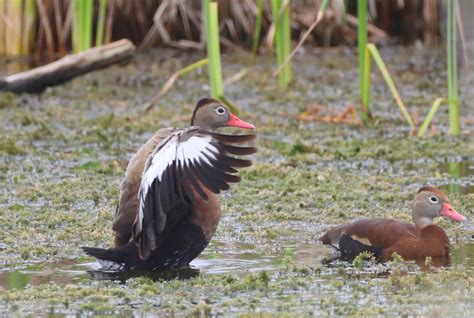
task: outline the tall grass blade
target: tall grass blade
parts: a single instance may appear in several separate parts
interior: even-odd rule
[[[448,62],[447,60],[448,72],[448,91],[449,107],[450,129],[451,134],[455,136],[460,134],[459,108],[458,83],[457,47],[457,40],[456,9],[458,4],[457,0],[448,0],[448,9],[447,38],[447,54]]]
[[[223,88],[221,64],[218,18],[218,8],[217,3],[209,0],[204,0],[203,3],[205,22],[206,37],[207,53],[209,61],[209,68],[208,66],[211,87],[212,89],[212,96],[220,100],[223,96]]]
[[[275,23],[275,42],[277,54],[277,62],[279,66],[283,65],[286,59],[289,55],[291,51],[291,33],[290,18],[289,1],[281,0],[272,0],[272,13]],[[283,88],[287,87],[291,80],[292,74],[290,62],[283,66],[281,71],[278,75],[279,86]]]
[[[92,27],[93,5],[93,0],[73,0],[72,4],[73,6],[73,35],[72,33],[73,50],[77,52],[85,50],[91,47],[92,39]]]
[[[74,52],[78,52],[81,51],[82,47],[81,31],[82,27],[82,12],[83,2],[80,0],[71,0],[73,1],[69,4],[73,7],[72,30],[72,44]]]
[[[419,130],[417,136],[419,137],[423,137],[424,135],[439,107],[443,102],[449,102],[447,99],[443,98],[437,98],[433,103]]]
[[[397,103],[401,112],[411,129],[414,130],[415,126],[413,121],[410,115],[407,111],[391,76],[389,73],[387,68],[375,45],[373,44],[368,44],[367,46],[368,50],[372,56],[382,75],[393,96]]]
[[[84,2],[84,6],[82,18],[83,19],[82,26],[82,50],[86,50],[92,46],[92,33],[93,11],[93,0],[81,0]]]
[[[100,0],[99,7],[99,11],[97,24],[96,37],[96,41],[94,45],[99,46],[104,44],[104,33],[105,29],[106,15],[108,0]]]
[[[358,0],[357,4],[358,24],[358,47],[359,69],[359,77],[360,75],[359,83],[361,106],[361,117],[363,121],[369,120],[370,116],[370,97],[368,92],[370,92],[370,82],[366,81],[370,79],[370,74],[366,74],[367,69],[365,64],[369,60],[366,55],[368,54],[367,47],[367,0]]]
[[[22,28],[22,0],[8,0],[6,3],[6,17],[8,17],[8,23],[5,28],[5,39],[6,49],[5,51],[6,55],[15,56],[20,55],[22,51],[21,26]]]
[[[284,11],[281,22],[282,24],[282,29],[283,51],[283,55],[284,59],[283,62],[288,58],[292,51],[291,31],[290,6],[288,2]],[[283,68],[282,72],[284,72],[285,76],[285,87],[291,82],[292,78],[292,68],[290,63],[287,63]]]
[[[369,52],[367,46],[365,49],[366,52],[364,54],[365,60],[363,64],[364,67],[363,72],[362,80],[363,86],[362,84],[361,99],[361,116],[363,121],[367,121],[372,117],[369,106],[370,99],[371,83],[371,60]]]
[[[24,13],[23,23],[22,30],[23,35],[22,36],[22,50],[21,55],[27,56],[31,51],[33,41],[34,43],[35,29],[36,11],[35,0],[25,0],[23,13]]]
[[[259,44],[261,29],[262,25],[263,9],[263,0],[257,0],[257,13],[255,23],[255,29],[253,37],[252,50],[252,55],[254,59],[257,54],[257,52]]]

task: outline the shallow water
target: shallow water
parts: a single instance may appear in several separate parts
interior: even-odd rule
[[[205,252],[192,262],[189,268],[151,272],[104,272],[100,270],[100,264],[96,262],[78,262],[74,260],[67,260],[46,264],[31,266],[21,270],[0,272],[0,286],[6,289],[24,289],[27,285],[36,286],[43,284],[51,283],[63,285],[83,283],[91,279],[96,280],[115,280],[123,283],[132,278],[141,276],[150,278],[156,281],[178,279],[189,279],[204,274],[218,275],[229,274],[243,275],[261,271],[274,272],[285,268],[285,262],[291,261],[297,267],[309,267],[322,264],[321,273],[334,273],[333,268],[342,267],[351,268],[353,264],[343,261],[338,261],[336,252],[321,244],[297,244],[286,247],[283,253],[271,255],[261,255],[253,253],[254,247],[248,244],[235,244],[229,246],[215,242],[226,250],[231,250],[231,253],[209,254]],[[459,244],[451,251],[451,257],[446,260],[436,260],[432,263],[438,267],[460,266],[474,268],[474,236],[471,242]],[[423,260],[418,263],[420,272],[426,270]],[[371,270],[369,266],[365,271],[370,274]]]
[[[337,112],[358,100],[357,80],[358,76],[357,57],[351,50],[332,51],[328,54],[297,55],[295,61],[295,81],[287,92],[279,92],[271,75],[274,60],[262,56],[246,78],[225,88],[227,97],[240,105],[243,119],[257,125],[259,151],[253,158],[255,166],[241,171],[242,181],[221,195],[224,214],[215,236],[203,254],[191,264],[192,269],[141,276],[99,272],[93,259],[84,257],[80,246],[109,246],[112,237],[111,224],[119,183],[130,155],[158,128],[166,126],[183,126],[197,98],[208,93],[207,73],[199,71],[182,78],[163,100],[149,113],[142,113],[143,106],[176,69],[197,59],[199,55],[172,51],[167,53],[160,49],[139,57],[126,67],[113,67],[78,78],[67,84],[49,89],[41,96],[0,94],[1,150],[0,169],[0,314],[33,315],[38,312],[69,315],[118,314],[129,315],[199,315],[230,316],[275,314],[308,316],[321,315],[460,315],[474,310],[473,216],[474,110],[471,73],[464,74],[461,83],[463,133],[458,139],[447,135],[448,114],[442,107],[425,139],[408,137],[408,130],[378,72],[373,73],[373,108],[377,122],[366,127],[299,121],[298,116],[309,105],[317,103]],[[421,186],[440,186],[448,192],[454,207],[469,218],[467,224],[455,224],[446,220],[438,221],[452,240],[452,254],[449,266],[440,268],[412,262],[353,265],[343,262],[326,262],[333,254],[331,249],[318,243],[318,238],[332,226],[367,217],[391,217],[409,222],[413,195]],[[381,50],[411,113],[426,114],[433,99],[446,93],[444,51],[394,47]],[[242,56],[224,55],[225,78],[245,68]]]

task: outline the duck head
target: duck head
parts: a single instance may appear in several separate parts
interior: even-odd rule
[[[464,221],[467,219],[455,210],[451,205],[448,198],[444,192],[437,188],[431,187],[424,187],[420,189],[416,195],[412,213],[413,221],[420,230],[424,227],[433,223],[434,218],[439,217],[445,217],[457,221]]]
[[[254,129],[255,126],[240,119],[236,115],[232,114],[226,106],[214,99],[208,98],[204,98],[199,100],[194,109],[191,121],[191,126],[197,126],[206,130],[213,131],[219,128],[226,127],[236,127],[246,129]]]

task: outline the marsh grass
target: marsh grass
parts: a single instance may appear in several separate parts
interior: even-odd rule
[[[450,120],[450,128],[451,134],[456,136],[460,134],[459,107],[458,71],[457,56],[457,22],[456,15],[458,3],[458,0],[448,0],[447,11],[447,51],[448,83],[449,116]]]
[[[218,18],[218,5],[216,2],[208,0],[203,0],[203,6],[206,35],[206,41],[208,61],[209,78],[213,97],[219,99],[224,96],[223,88],[222,73],[220,49]]]
[[[357,6],[358,14],[358,41],[359,63],[359,74],[360,78],[359,83],[361,106],[361,117],[364,122],[371,118],[370,103],[370,87],[371,57],[373,58],[393,96],[405,120],[414,133],[416,128],[412,118],[408,112],[392,78],[376,46],[371,43],[367,43],[367,0],[358,0]],[[455,136],[460,134],[459,105],[459,100],[457,52],[457,13],[459,9],[457,0],[448,0],[447,42],[448,91],[448,98],[436,98],[416,135],[420,137],[424,136],[439,107],[443,102],[447,102],[449,106],[450,133]]]
[[[361,108],[361,117],[364,122],[368,121],[371,117],[370,112],[370,59],[368,56],[369,53],[367,49],[367,0],[358,0],[357,4],[358,24],[358,46],[359,68],[359,84]]]
[[[252,48],[252,54],[253,60],[257,54],[257,50],[258,50],[261,31],[262,26],[263,10],[263,0],[257,0],[257,14],[255,20],[255,30],[253,35]]]
[[[4,54],[8,56],[26,56],[30,51],[35,32],[36,9],[34,0],[17,1],[7,0],[0,0],[0,55]]]
[[[290,8],[289,1],[285,0],[272,0],[271,4],[272,6],[272,13],[275,26],[274,43],[276,48],[277,62],[279,66],[284,64],[291,52],[291,31]],[[278,73],[278,83],[281,88],[286,88],[292,80],[292,70],[290,60],[282,68],[281,72]]]
[[[106,18],[106,13],[108,2],[108,0],[100,0],[99,5],[99,11],[97,23],[96,37],[95,46],[99,46],[104,44],[104,37]]]
[[[93,0],[73,0],[72,4],[73,6],[73,20],[72,39],[73,49],[76,53],[87,49],[91,47],[92,41],[92,31],[93,9]]]

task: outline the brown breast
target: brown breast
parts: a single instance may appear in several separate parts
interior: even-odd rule
[[[387,260],[391,258],[391,255],[395,252],[406,259],[420,259],[428,257],[445,257],[449,255],[449,239],[443,229],[438,226],[433,224],[425,227],[421,230],[419,235],[410,237],[406,236],[402,236],[395,244],[387,248],[383,252],[383,258]]]

